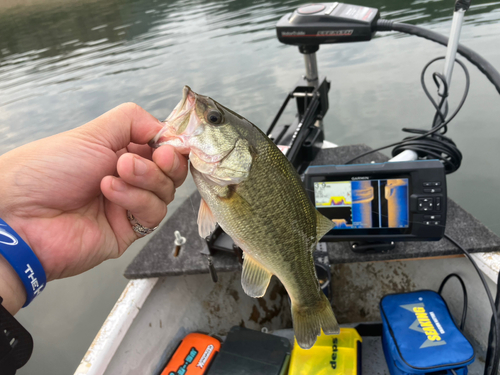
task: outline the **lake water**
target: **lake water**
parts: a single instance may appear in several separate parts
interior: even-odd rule
[[[22,144],[81,125],[126,100],[136,102],[158,118],[165,118],[180,99],[182,86],[188,83],[195,91],[211,96],[264,129],[268,127],[286,94],[304,71],[303,58],[295,47],[281,45],[276,39],[274,27],[280,17],[305,2],[232,0],[220,1],[104,0],[1,0],[0,8],[0,153],[4,153]],[[331,79],[330,110],[324,120],[327,138],[338,144],[365,143],[373,147],[400,140],[406,135],[399,130],[403,127],[430,128],[433,111],[419,84],[421,68],[432,58],[443,55],[446,49],[428,41],[395,33],[384,33],[367,43],[322,46],[317,55],[320,74]],[[35,347],[32,359],[18,374],[72,374],[126,283],[122,272],[146,240],[135,244],[121,259],[104,263],[83,275],[50,283],[42,297],[16,316],[34,335]],[[476,68],[468,64],[472,80],[469,98],[448,132],[464,154],[463,164],[458,172],[448,177],[449,195],[496,233],[500,234],[498,189],[500,185],[500,98],[494,88]],[[474,50],[500,70],[500,2],[475,0],[465,19],[461,42]],[[448,35],[454,1],[424,0],[359,0],[357,4],[378,7],[385,18],[417,24]],[[452,106],[461,94],[463,74],[455,68],[451,99]],[[170,213],[194,190],[189,180],[178,192],[170,208]]]

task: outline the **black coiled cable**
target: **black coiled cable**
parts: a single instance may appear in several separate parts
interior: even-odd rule
[[[425,75],[429,66],[435,62],[446,57],[439,57],[430,61],[424,68],[421,75],[421,82],[423,90],[435,108],[436,112],[433,121],[432,129],[437,131],[427,135],[428,131],[421,129],[416,129],[402,128],[404,132],[423,135],[422,137],[408,137],[395,146],[391,153],[393,157],[406,150],[411,150],[417,153],[420,159],[438,159],[442,161],[447,174],[455,172],[460,167],[462,159],[462,154],[454,142],[448,137],[444,136],[447,130],[447,125],[456,115],[461,108],[467,96],[470,85],[470,77],[467,69],[461,61],[455,60],[463,70],[466,78],[464,93],[458,107],[447,122],[446,118],[448,110],[447,104],[448,90],[448,85],[445,78],[442,74],[435,72],[432,76],[437,87],[440,98],[439,104],[434,100],[426,86],[425,81]],[[443,126],[439,125],[446,124]]]
[[[440,88],[440,84],[443,85],[443,93],[438,95],[442,98],[436,103],[429,92],[425,84],[424,78],[428,67],[437,60],[444,59],[444,57],[439,57],[430,61],[424,68],[421,75],[421,83],[425,93],[435,108],[436,112],[431,130],[414,129],[402,128],[403,131],[421,135],[413,137],[408,137],[401,141],[397,142],[365,152],[346,162],[345,164],[349,164],[360,157],[391,147],[395,147],[392,153],[393,157],[405,150],[412,150],[416,152],[420,158],[435,159],[439,159],[444,163],[445,169],[448,174],[457,170],[460,166],[462,158],[462,154],[451,139],[443,135],[447,130],[447,126],[455,117],[462,107],[467,97],[470,85],[470,77],[467,69],[461,61],[455,60],[462,68],[466,79],[464,93],[457,107],[451,116],[447,117],[448,108],[447,105],[448,87],[445,77],[441,74],[437,72],[433,73],[433,78],[438,88],[438,93]]]

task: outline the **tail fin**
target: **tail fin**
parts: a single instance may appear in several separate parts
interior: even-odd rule
[[[320,299],[315,307],[304,308],[300,306],[292,305],[292,314],[295,337],[299,346],[304,349],[309,349],[313,346],[321,332],[322,329],[326,335],[339,334],[340,332],[340,328],[334,314],[329,301],[321,291],[321,295]]]

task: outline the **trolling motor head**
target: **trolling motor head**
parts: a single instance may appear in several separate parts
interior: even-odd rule
[[[320,3],[304,5],[294,11],[282,17],[278,22],[276,26],[278,40],[284,44],[297,45],[302,53],[312,53],[307,51],[313,46],[318,49],[320,44],[327,44],[351,42],[365,41],[369,41],[375,33],[375,25],[379,15],[378,9],[335,2],[336,3]]]
[[[278,40],[285,44],[296,45],[304,56],[306,68],[306,79],[313,84],[318,82],[318,71],[315,53],[319,48],[319,44],[327,44],[366,41],[370,40],[375,32],[375,25],[379,15],[378,9],[335,2],[333,3],[317,3],[304,5],[281,18],[276,26]]]

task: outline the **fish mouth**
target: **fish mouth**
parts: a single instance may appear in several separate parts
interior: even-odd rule
[[[190,106],[194,106],[196,100],[196,96],[194,92],[190,89],[190,87],[186,85],[186,86],[183,87],[183,95],[181,107],[186,103],[186,101],[190,103]]]
[[[154,149],[166,144],[169,144],[177,148],[177,150],[183,154],[189,154],[188,139],[194,132],[200,123],[195,111],[197,98],[195,93],[191,90],[189,86],[184,86],[182,99],[176,106],[172,112],[164,122],[165,126],[163,128],[148,144]]]

